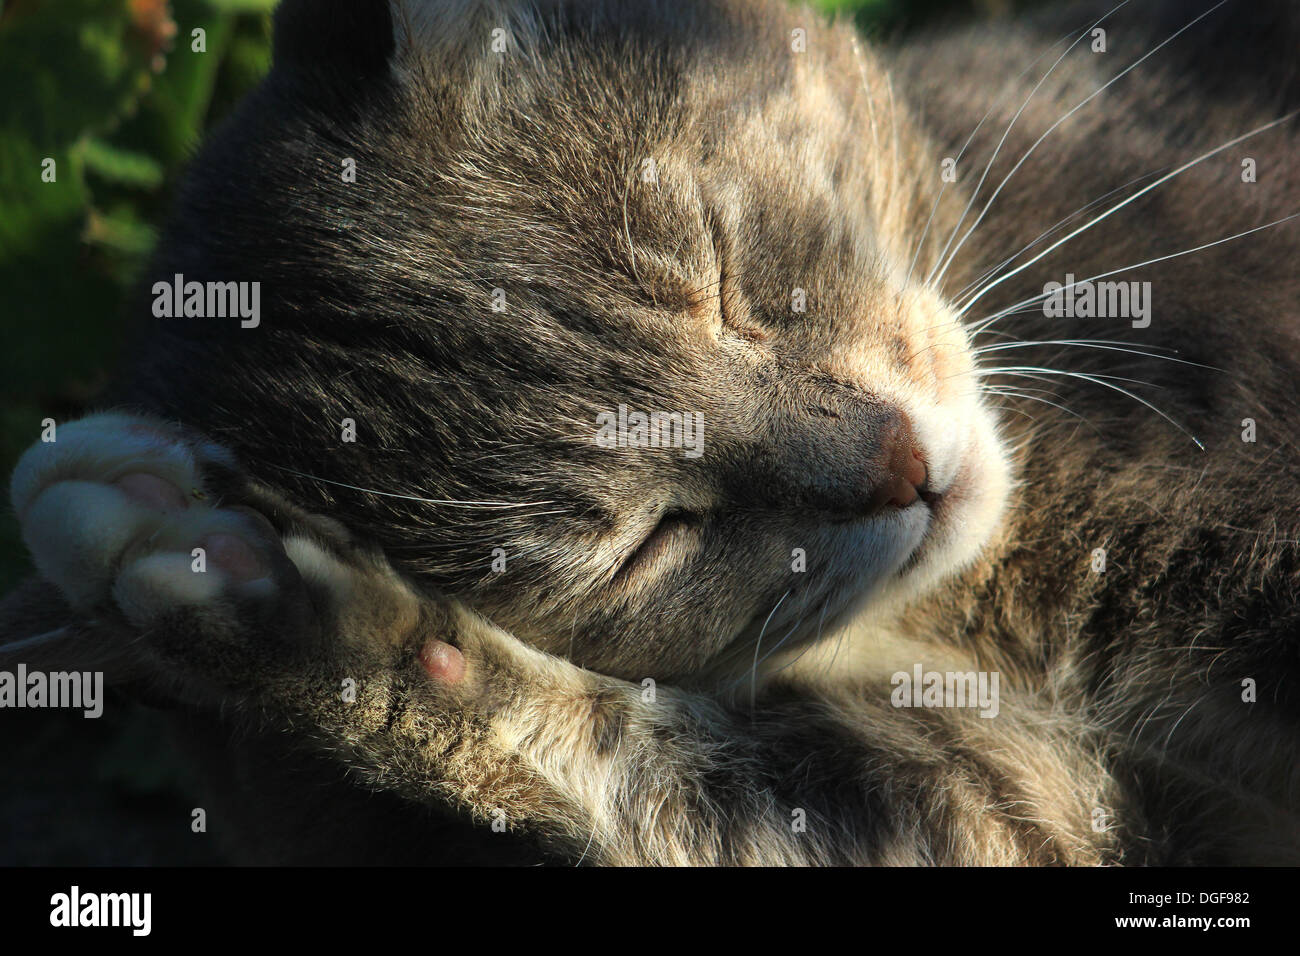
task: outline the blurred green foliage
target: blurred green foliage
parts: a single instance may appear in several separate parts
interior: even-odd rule
[[[7,475],[18,453],[36,437],[41,418],[73,416],[105,379],[122,334],[122,302],[151,249],[171,191],[203,134],[269,67],[270,0],[12,0],[0,12],[0,184],[0,470]],[[26,566],[11,521],[0,530],[0,594],[13,585]]]
[[[186,162],[208,130],[269,67],[271,0],[7,0],[0,12],[0,354],[0,473],[8,476],[19,453],[37,437],[42,418],[68,419],[77,415],[110,374],[125,325],[124,301],[155,242],[156,230]],[[186,825],[193,785],[186,762],[160,734],[156,714],[111,705],[102,720],[86,721],[75,715],[9,717],[0,728],[0,864],[213,862],[220,858],[210,841],[193,837]],[[0,522],[0,595],[27,573],[28,562],[11,516]]]

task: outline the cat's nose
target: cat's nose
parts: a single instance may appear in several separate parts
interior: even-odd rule
[[[915,502],[927,489],[928,469],[909,420],[903,414],[889,436],[880,443],[877,460],[881,466],[881,475],[871,495],[869,506],[873,512],[891,507],[904,508]]]
[[[895,405],[875,400],[858,402],[841,401],[837,406],[814,404],[820,415],[783,416],[793,402],[773,404],[769,430],[753,446],[736,445],[746,453],[733,458],[722,471],[723,494],[739,508],[768,508],[781,512],[813,512],[833,522],[859,521],[913,506],[918,499],[931,501],[926,454],[906,413]]]

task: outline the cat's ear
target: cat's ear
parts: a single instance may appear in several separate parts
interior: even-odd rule
[[[328,77],[362,79],[389,71],[395,48],[394,11],[391,0],[284,0],[276,11],[274,25],[274,58],[276,67],[290,72]]]
[[[556,7],[556,0],[390,0],[398,58],[435,62],[445,68],[453,68],[456,63],[501,62],[500,56],[515,47],[527,47],[537,40],[543,10]]]
[[[324,80],[377,76],[393,69],[396,60],[431,60],[448,68],[461,59],[478,57],[487,52],[505,53],[511,44],[525,44],[538,30],[538,0],[522,3],[515,0],[283,0],[275,15],[274,65],[284,73],[319,77]]]

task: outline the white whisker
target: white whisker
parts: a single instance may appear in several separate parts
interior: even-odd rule
[[[769,614],[761,628],[756,642],[752,669],[751,690],[751,710],[754,709],[756,698],[756,687],[758,656],[764,634],[774,615],[786,598],[790,595],[791,591],[787,590],[778,601]]]
[[[368,494],[443,506],[496,508],[511,509],[535,507],[559,504],[553,501],[526,502],[462,501],[427,498],[411,495],[379,491],[319,477],[277,465],[271,465],[277,469],[314,481],[345,488]]]
[[[966,285],[953,296],[953,301],[959,301],[979,287],[1007,265],[1042,241],[1066,226],[1069,222],[1117,193],[1146,179],[1164,172],[1168,167],[1163,168],[1140,176],[1100,196],[1057,222],[1010,256],[986,270],[976,279]]]
[[[1009,397],[1030,401],[1035,401],[1055,408],[1079,420],[1100,434],[1100,429],[1086,417],[1064,405],[1029,393],[1034,392],[1047,392],[1047,394],[1056,394],[1043,389],[1014,389],[1004,386],[988,386],[981,389],[984,394]],[[1011,409],[1029,417],[1028,413],[1021,409]]]
[[[1063,237],[1026,262],[983,287],[958,311],[964,313],[980,298],[993,288],[1041,259],[1057,248],[1076,236],[1086,231],[1137,199],[1185,171],[1229,148],[1300,115],[1300,111],[1294,111],[1215,148],[1178,167],[1109,209],[1086,224]]]
[[[948,184],[946,179],[941,185],[921,236],[904,284],[906,286],[913,272],[933,220]],[[969,146],[995,108],[1001,103],[1006,94],[1002,93],[988,109],[968,136],[955,157],[955,163],[959,164]],[[1017,81],[1022,78],[1057,45],[1070,37],[1068,35],[1055,43],[1040,55],[1017,77]],[[945,245],[944,254],[948,250]]]
[[[976,355],[1036,346],[1067,346],[1129,353],[1144,357],[1219,371],[1224,371],[1215,367],[1170,356],[1131,347],[1123,347],[1130,343],[1118,343],[1107,340],[1031,340],[997,344],[978,348],[973,350]]]
[[[1300,217],[1300,213],[1295,213],[1262,225],[1185,250],[1151,259],[1070,283],[1061,287],[1061,291],[1083,283],[1089,283],[1121,273],[1141,268],[1204,250],[1270,228],[1280,225]],[[1032,305],[1056,293],[1055,289],[1051,294],[1046,292],[1021,301],[981,321],[974,327],[977,333],[997,319],[1010,314],[1016,310]]]
[[[1205,451],[1205,445],[1184,426],[1155,405],[1138,395],[1113,382],[1122,381],[1157,388],[1153,383],[1117,376],[1084,373],[1074,371],[1056,370],[1032,366],[1014,366],[981,370],[977,375],[1011,374],[1036,379],[1041,375],[1055,375],[1079,379],[1109,388],[1130,398],[1154,412],[1188,437],[1200,450]]]
[[[945,259],[952,244],[953,238],[961,227],[974,203],[1014,124],[1028,106],[1037,92],[1074,47],[1089,35],[1090,31],[1109,16],[1126,4],[1129,0],[1123,0],[1082,32],[1058,58],[1036,84],[1007,125],[974,190],[961,216],[953,229],[936,265],[927,276],[926,284],[934,284],[941,280],[952,257]],[[952,252],[952,256],[956,255],[969,232]],[[978,225],[978,219],[971,231]]]
[[[1193,25],[1208,16],[1228,1],[1221,1],[1192,20],[1100,87],[1070,110],[1045,131],[1030,147],[1001,182],[976,220],[954,250],[948,261],[950,263],[965,242],[978,226],[1004,187],[1039,145],[1056,129],[1082,107]],[[947,267],[947,262],[938,277],[941,278]]]
[[[1061,61],[1066,59],[1072,49],[1079,45],[1080,41],[1087,37],[1098,24],[1124,5],[1128,3],[1128,0],[1122,0],[1121,3],[1116,4],[1104,13],[1075,39],[1075,42],[1070,44],[1052,66],[1035,85],[1030,91],[1030,95],[1026,96],[1020,108],[1015,111],[1015,116],[1011,117],[1011,121],[1006,125],[1006,129],[1002,133],[1002,137],[997,143],[997,147],[993,151],[993,155],[989,157],[988,164],[984,166],[984,171],[975,187],[975,191],[971,195],[970,202],[965,203],[967,208],[963,209],[961,219],[957,220],[957,225],[953,227],[953,233],[948,238],[948,245],[944,246],[944,251],[939,253],[939,261],[936,265],[937,273],[932,269],[930,276],[925,277],[927,284],[939,285],[953,260],[957,258],[957,254],[966,243],[966,239],[969,239],[971,234],[984,218],[984,213],[988,213],[988,207],[993,205],[993,200],[997,199],[997,194],[1002,192],[1002,186],[1006,186],[1006,179],[1010,179],[1017,169],[1021,168],[1021,165],[1035,149],[1050,132],[1067,120],[1073,112],[1089,100],[1085,100],[1063,116],[1045,134],[1024,154],[1005,179],[998,183],[997,189],[993,190],[993,194],[980,213],[979,217],[975,221],[970,228],[953,249],[952,254],[948,255],[948,247],[953,245],[953,235],[957,235],[957,230],[962,228],[962,222],[966,221],[967,213],[970,213],[972,206],[975,206],[975,200],[979,195],[979,191],[983,189],[984,185],[984,181],[988,178],[989,170],[993,170],[993,165],[997,160],[998,153],[1002,152],[1002,147],[1011,133],[1011,129],[1024,111],[1028,106],[1041,87],[1056,70],[1057,66],[1061,66]],[[1107,87],[1103,86],[1100,90],[1095,91],[1088,99],[1091,99]],[[1120,77],[1114,77],[1111,82],[1113,82]],[[1227,0],[1221,0],[1221,3],[1227,3]],[[1147,56],[1152,56],[1149,52]],[[1157,52],[1153,49],[1152,53]],[[1132,69],[1131,65],[1128,69]],[[1160,47],[1155,48],[1160,50]]]

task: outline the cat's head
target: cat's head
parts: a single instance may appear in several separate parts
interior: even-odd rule
[[[205,319],[205,373],[226,388],[217,399],[183,412],[201,427],[234,428],[251,468],[383,543],[398,566],[453,593],[527,640],[609,673],[679,679],[727,656],[750,665],[760,631],[765,650],[829,629],[852,603],[894,608],[970,561],[996,527],[1009,483],[1004,455],[975,383],[969,340],[949,304],[923,284],[941,243],[930,237],[912,262],[941,183],[939,159],[926,150],[883,71],[850,31],[775,2],[287,3],[280,13],[273,75],[200,159],[157,270],[200,278],[261,280],[262,318],[256,329]],[[343,419],[356,421],[356,442],[339,439]]]

